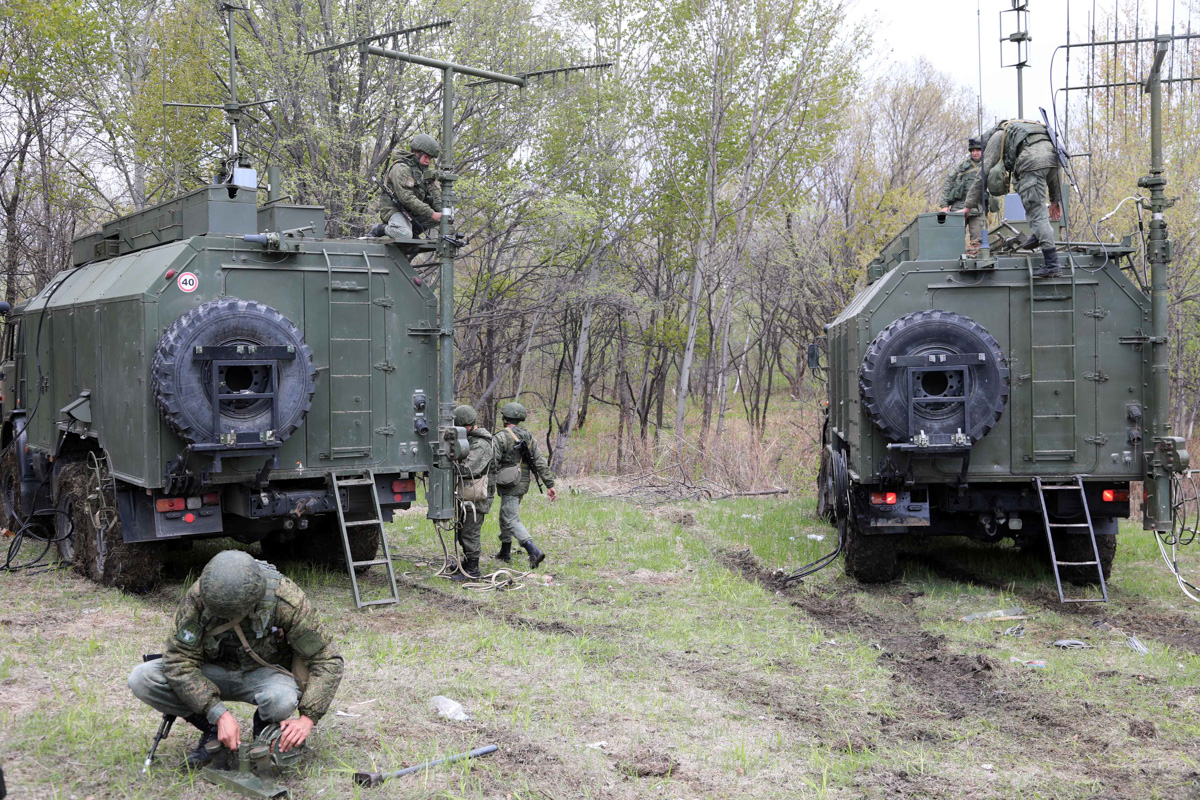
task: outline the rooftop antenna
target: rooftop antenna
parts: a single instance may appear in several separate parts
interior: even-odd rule
[[[253,167],[253,158],[247,153],[242,152],[238,128],[244,116],[253,119],[245,109],[277,101],[273,99],[252,102],[242,102],[238,100],[236,71],[237,53],[235,39],[234,11],[245,11],[249,9],[223,2],[220,11],[225,13],[228,42],[229,68],[228,88],[230,96],[225,104],[208,104],[165,102],[163,106],[217,109],[223,110],[231,127],[230,150],[221,170],[213,182],[217,184],[227,184],[233,187],[252,189],[257,189],[257,175]]]
[[[437,249],[440,260],[440,275],[438,285],[440,295],[439,350],[439,438],[437,469],[431,471],[427,492],[432,496],[441,496],[441,503],[430,502],[429,518],[436,522],[452,520],[454,511],[451,461],[457,430],[453,424],[454,394],[453,368],[454,260],[463,240],[454,234],[454,208],[457,201],[453,183],[459,178],[453,171],[454,138],[453,115],[455,93],[454,78],[457,73],[480,78],[482,83],[504,83],[522,88],[527,86],[530,78],[579,70],[602,68],[609,64],[596,64],[558,70],[547,70],[521,75],[511,75],[380,47],[372,43],[398,32],[363,37],[340,44],[309,51],[308,55],[354,46],[361,55],[371,55],[431,68],[442,72],[442,153],[439,164],[444,168],[437,173],[442,186],[441,213]],[[423,27],[444,27],[449,21]]]
[[[1000,12],[1001,48],[1001,68],[1015,67],[1017,72],[1017,86],[1018,118],[1023,119],[1023,70],[1028,66],[1029,46],[1031,39],[1028,28],[1028,0],[1011,0],[1010,10]],[[1012,25],[1012,32],[1005,36],[1006,27]]]

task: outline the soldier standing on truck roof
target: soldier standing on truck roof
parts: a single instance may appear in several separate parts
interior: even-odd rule
[[[511,560],[511,541],[514,536],[529,555],[531,569],[536,568],[546,556],[533,542],[519,515],[519,506],[522,498],[528,492],[532,475],[547,487],[547,493],[551,501],[556,501],[555,478],[546,461],[539,451],[531,433],[518,425],[527,418],[526,409],[519,403],[511,402],[501,408],[504,427],[493,435],[495,446],[495,482],[501,501],[499,520],[501,547],[495,558],[507,562]]]
[[[194,769],[212,760],[205,746],[215,739],[235,751],[241,738],[241,727],[224,700],[254,704],[253,736],[274,722],[281,726],[280,751],[302,746],[314,726],[328,710],[343,675],[343,659],[322,626],[316,610],[300,588],[270,565],[242,551],[226,550],[213,557],[185,595],[175,615],[174,629],[162,658],[139,664],[127,680],[134,695],[157,711],[181,717],[202,732],[198,745],[187,753],[186,764]]]
[[[980,140],[972,137],[968,141],[968,150],[969,158],[963,161],[950,171],[944,181],[939,199],[939,211],[945,212],[963,211],[968,191],[979,169],[979,163],[982,156],[982,145]],[[967,238],[970,245],[977,252],[981,235],[982,214],[978,213],[967,214],[966,224],[968,232]]]
[[[983,167],[987,174],[989,194],[998,196],[1006,193],[1011,179],[1015,180],[1032,235],[1021,245],[1029,250],[1040,246],[1045,264],[1034,273],[1035,277],[1048,278],[1059,274],[1059,261],[1054,242],[1054,233],[1050,222],[1061,219],[1061,189],[1058,157],[1045,125],[1039,122],[1024,120],[1007,120],[999,123],[984,135]],[[983,180],[978,173],[970,188],[965,204],[969,213],[982,207]],[[1047,193],[1049,197],[1049,206],[1047,210]]]
[[[466,457],[456,465],[456,538],[463,551],[462,569],[453,578],[458,580],[480,577],[479,560],[481,553],[481,529],[486,515],[491,509],[495,489],[490,485],[494,447],[492,433],[477,425],[477,413],[471,405],[459,405],[453,413],[454,425],[466,428],[469,447]]]
[[[385,224],[383,234],[394,239],[411,239],[434,227],[441,220],[441,213],[434,208],[441,200],[441,185],[429,168],[440,154],[440,143],[431,136],[421,133],[413,137],[410,144],[411,152],[398,159],[388,170],[384,179],[385,192],[382,199],[381,218]]]

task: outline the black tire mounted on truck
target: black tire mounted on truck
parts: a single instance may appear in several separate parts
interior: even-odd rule
[[[163,419],[180,437],[189,442],[211,442],[220,432],[259,433],[271,429],[272,410],[270,400],[257,399],[220,401],[220,431],[213,431],[212,362],[194,359],[195,348],[232,345],[293,346],[296,358],[279,361],[279,373],[276,377],[276,400],[278,423],[273,436],[283,442],[298,428],[311,406],[316,374],[312,353],[299,329],[281,312],[258,302],[233,298],[209,301],[188,311],[167,328],[155,353],[151,369],[154,395]],[[220,377],[230,391],[265,392],[269,387],[269,367],[236,365],[223,368]]]
[[[860,369],[859,384],[864,407],[871,420],[892,441],[904,443],[923,430],[926,434],[954,434],[963,425],[959,403],[921,403],[914,410],[914,430],[909,430],[909,406],[908,369],[890,364],[891,357],[920,355],[984,353],[984,360],[969,367],[968,411],[971,424],[964,432],[977,442],[998,422],[1006,405],[1009,393],[1009,372],[1006,359],[996,339],[982,326],[965,315],[933,309],[911,313],[897,319],[883,329],[868,347]],[[933,371],[919,375],[914,384],[914,394],[928,398],[961,396],[960,375],[956,372]]]

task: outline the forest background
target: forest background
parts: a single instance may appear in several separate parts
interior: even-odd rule
[[[440,133],[440,74],[425,68],[361,56],[354,47],[307,56],[308,51],[374,34],[453,19],[453,26],[381,40],[383,46],[512,74],[606,62],[609,68],[535,78],[525,90],[458,77],[453,169],[461,173],[459,228],[471,236],[456,271],[456,396],[478,407],[490,426],[499,405],[516,397],[531,407],[557,469],[575,474],[674,475],[731,490],[798,487],[811,477],[822,379],[806,369],[805,349],[862,284],[865,264],[918,213],[934,209],[943,178],[965,155],[965,138],[1016,109],[979,109],[974,91],[922,61],[899,67],[872,50],[871,22],[852,24],[845,5],[834,0],[623,0],[392,2],[375,0],[248,0],[236,18],[240,99],[266,100],[242,134],[263,181],[268,166],[281,167],[283,195],[328,209],[328,236],[360,236],[379,219],[375,180],[417,132]],[[224,16],[212,0],[4,0],[0,5],[0,199],[4,297],[11,303],[29,296],[70,263],[72,239],[100,223],[208,183],[228,149],[228,128],[220,111],[170,108],[164,102],[221,104],[229,94]],[[1066,126],[1078,186],[1069,238],[1108,241],[1139,235],[1139,211],[1132,201],[1107,217],[1148,169],[1148,100],[1134,88],[1058,96],[1057,116]],[[1200,103],[1190,82],[1167,85],[1165,146],[1172,239],[1172,419],[1191,438],[1200,388],[1199,182]],[[1072,83],[1111,83],[1144,78],[1149,47],[1113,46],[1075,59]],[[1109,40],[1147,32],[1133,5],[1096,24]],[[1199,50],[1180,44],[1167,63],[1172,77],[1196,76]]]

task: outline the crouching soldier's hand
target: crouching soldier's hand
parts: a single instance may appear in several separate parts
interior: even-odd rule
[[[280,722],[281,734],[279,741],[279,748],[280,752],[286,752],[303,744],[313,728],[314,724],[313,720],[306,716],[302,715],[297,718],[286,719]]]

